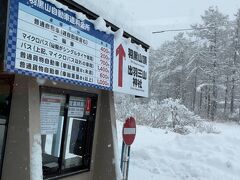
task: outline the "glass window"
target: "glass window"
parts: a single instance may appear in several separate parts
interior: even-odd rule
[[[40,114],[41,112],[41,129],[42,141],[43,163],[43,173],[46,173],[45,172],[49,174],[57,172],[59,170],[60,166],[59,167],[60,150],[62,135],[63,126],[64,120],[64,109],[66,101],[66,97],[62,95],[46,94],[45,92],[41,97]]]
[[[93,135],[94,123],[91,119],[95,119],[96,103],[96,97],[88,97],[87,95],[73,96],[72,97],[71,92],[62,91],[61,94],[56,92],[54,93],[49,93],[43,92],[41,95],[41,103],[40,107],[41,117],[42,150],[43,154],[43,173],[45,178],[64,175],[64,174],[81,171],[82,170],[89,170],[90,166],[91,152],[91,148],[93,139]]]
[[[83,118],[84,114],[85,104],[86,98],[70,96],[69,102],[69,106],[67,120],[67,125],[66,129],[67,129],[65,137],[66,144],[64,152],[64,158],[62,166],[63,169],[68,169],[73,167],[80,166],[79,167],[83,165],[84,147],[84,143],[85,139],[86,131],[87,120]]]
[[[1,124],[6,122],[6,118],[7,119],[9,115],[9,111],[10,97],[11,97],[10,94],[10,85],[5,82],[0,80],[0,122]]]

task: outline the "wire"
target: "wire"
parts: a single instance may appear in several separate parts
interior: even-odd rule
[[[156,34],[160,33],[169,32],[184,31],[195,30],[202,30],[203,29],[216,28],[212,26],[213,27],[208,27],[196,28],[192,28],[178,29],[170,29],[159,31],[152,32],[152,34]]]
[[[152,34],[157,34],[166,32],[170,32],[185,31],[197,30],[208,29],[212,28],[225,27],[229,27],[229,26],[231,27],[238,24],[235,23],[230,23],[226,25],[215,26],[203,27],[190,28],[176,29],[170,29],[159,31],[152,32]]]

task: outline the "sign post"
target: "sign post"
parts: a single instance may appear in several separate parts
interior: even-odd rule
[[[121,163],[121,169],[123,177],[123,180],[127,180],[128,178],[128,174],[130,158],[130,151],[131,145],[133,142],[135,138],[136,134],[136,123],[134,118],[132,117],[128,118],[127,118],[123,126],[122,134],[123,138],[122,148]]]

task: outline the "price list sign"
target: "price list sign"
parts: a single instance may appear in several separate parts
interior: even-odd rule
[[[6,71],[42,78],[87,86],[101,89],[112,90],[113,43],[114,39],[113,34],[108,34],[95,30],[93,24],[86,20],[79,20],[73,12],[59,8],[55,5],[43,0],[9,0],[8,34],[5,67]]]

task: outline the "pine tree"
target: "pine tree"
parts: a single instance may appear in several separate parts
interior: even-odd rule
[[[229,21],[228,16],[224,15],[217,10],[219,9],[210,7],[208,10],[206,10],[203,16],[201,16],[202,20],[201,24],[194,25],[193,28],[195,28],[193,35],[202,39],[200,40],[207,45],[209,55],[210,55],[208,60],[209,62],[208,70],[209,72],[209,80],[208,84],[209,91],[206,92],[210,93],[207,95],[208,101],[207,105],[208,107],[208,115],[213,121],[217,110],[218,88],[217,89],[220,72],[220,66],[223,55],[225,50],[226,38],[228,36],[226,28],[227,27],[229,26]]]

